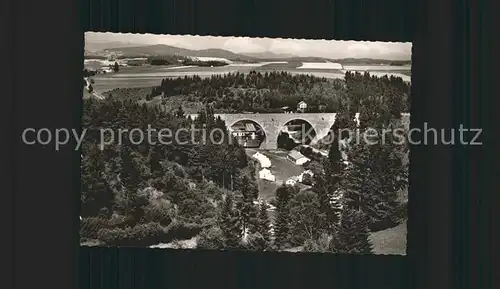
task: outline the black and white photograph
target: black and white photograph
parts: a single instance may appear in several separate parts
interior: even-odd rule
[[[406,255],[408,207],[409,135],[412,43],[175,35],[164,35],[86,32],[83,71],[83,112],[81,140],[78,144],[81,151],[80,245],[85,246],[138,247],[184,249],[303,252],[333,254]]]

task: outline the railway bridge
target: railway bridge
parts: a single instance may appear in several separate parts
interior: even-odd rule
[[[264,131],[265,139],[260,148],[270,150],[277,149],[277,141],[280,133],[288,122],[295,120],[301,120],[310,124],[315,133],[315,136],[311,143],[314,143],[326,136],[334,123],[336,113],[264,113],[246,114],[242,113],[240,114],[215,114],[215,117],[219,117],[225,121],[227,127],[231,130],[233,125],[241,121],[250,121],[256,123]],[[195,118],[198,114],[189,114],[188,117]]]

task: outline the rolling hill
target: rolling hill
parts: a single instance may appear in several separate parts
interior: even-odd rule
[[[215,49],[193,50],[167,45],[158,44],[156,45],[139,46],[129,47],[120,47],[104,49],[99,52],[100,54],[117,55],[124,57],[133,57],[164,56],[175,55],[182,56],[205,57],[224,58],[233,61],[257,61],[256,58],[238,54],[222,49]]]
[[[263,59],[284,59],[298,57],[292,54],[274,53],[270,51],[264,51],[266,52],[248,53],[242,53],[243,55],[254,58]]]
[[[339,63],[343,65],[361,65],[359,64],[368,65],[382,65],[380,64],[387,65],[411,65],[411,60],[392,60],[382,59],[362,58],[346,58],[342,59],[330,60],[332,62]]]

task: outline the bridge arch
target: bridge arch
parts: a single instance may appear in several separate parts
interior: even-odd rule
[[[252,147],[256,148],[260,147],[265,142],[268,135],[265,129],[263,124],[257,120],[252,119],[248,118],[241,118],[233,120],[228,122],[229,124],[228,129],[230,133],[234,133],[234,127],[239,123],[245,124],[252,123],[256,128],[255,132],[253,133],[248,132],[244,132],[240,135],[235,136],[240,144],[246,147]]]
[[[241,119],[232,120],[230,123],[229,121],[230,125],[228,127],[229,130],[231,130],[233,126],[240,122],[251,122],[255,123],[260,127],[263,129],[264,125],[257,120],[249,118],[239,118]]]
[[[215,114],[216,118],[218,116],[225,121],[226,125],[229,130],[237,123],[241,121],[248,121],[253,123],[262,129],[265,135],[265,138],[260,148],[272,150],[273,149],[277,149],[277,138],[284,125],[294,120],[298,120],[310,124],[319,140],[328,133],[334,121],[335,113],[295,113],[291,114],[279,113],[266,113],[244,114]]]
[[[313,142],[316,138],[318,133],[316,124],[308,119],[299,116],[295,116],[283,121],[278,129],[278,133],[276,141],[278,147],[289,149],[293,148],[295,145],[293,144],[309,144]],[[284,128],[292,125],[297,122],[302,124],[297,124],[300,126],[299,130],[288,130],[284,131]],[[298,131],[297,135],[300,135],[300,139],[294,138],[292,133],[295,131]],[[288,140],[284,139],[280,139],[284,133],[288,134]],[[284,141],[289,144],[283,144],[279,141]],[[293,147],[287,147],[291,145]]]

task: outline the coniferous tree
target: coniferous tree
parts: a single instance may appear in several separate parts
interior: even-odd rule
[[[323,171],[316,172],[314,176],[314,182],[313,191],[317,194],[320,207],[321,222],[321,227],[327,230],[332,228],[338,223],[342,207],[341,204],[341,193],[342,191],[340,185],[345,168],[338,143],[340,140],[338,136],[336,136],[334,141],[330,147],[329,154],[327,158],[323,162]]]
[[[298,246],[302,245],[306,239],[317,239],[321,233],[327,231],[323,225],[324,217],[321,213],[319,200],[317,194],[307,190],[298,192],[293,196],[289,203],[290,223],[290,241],[293,245]]]
[[[290,241],[290,212],[289,203],[295,192],[295,188],[284,184],[277,188],[276,193],[277,204],[276,209],[276,221],[274,227],[274,245],[279,249],[284,249],[289,245]]]
[[[266,240],[264,236],[257,232],[258,233],[253,233],[249,234],[245,243],[245,248],[252,251],[264,251],[268,249],[269,249],[269,244]]]
[[[84,156],[82,163],[82,185],[81,216],[94,216],[99,214],[104,209],[109,210],[111,208],[113,197],[113,193],[107,181],[104,176],[105,170],[104,154],[99,150],[97,146],[91,146],[91,147]]]
[[[184,118],[185,116],[185,114],[183,109],[181,105],[179,105],[175,114],[176,117],[180,118]]]
[[[270,233],[271,225],[271,221],[268,213],[268,209],[269,207],[266,201],[262,200],[259,207],[258,220],[257,224],[256,233],[259,233],[263,238],[265,242],[267,247],[269,247],[271,243],[271,231]]]
[[[240,217],[234,208],[234,198],[232,194],[228,193],[225,197],[223,204],[221,213],[219,219],[219,226],[222,230],[225,241],[226,247],[234,249],[239,247],[241,243],[243,234],[240,221]]]
[[[128,145],[123,145],[121,152],[121,158],[122,162],[121,165],[120,178],[124,186],[127,190],[135,193],[143,184],[143,181],[139,167],[139,159],[138,161],[139,156],[134,152],[131,149]]]
[[[161,146],[152,146],[150,147],[149,158],[149,166],[151,173],[152,178],[154,179],[161,178],[161,177],[164,173],[162,162],[164,161],[164,155]]]
[[[330,249],[333,253],[356,254],[368,254],[372,253],[372,246],[369,239],[369,235],[367,225],[367,218],[361,211],[351,210],[347,210],[343,212],[341,221],[338,229],[333,236],[330,242]]]
[[[254,202],[258,201],[257,200],[258,194],[258,189],[252,181],[246,174],[242,174],[237,178],[238,180],[235,189],[241,192],[240,198],[238,199],[237,204],[238,211],[240,212],[242,226],[244,232],[254,232],[257,230],[258,214],[258,209]]]
[[[403,155],[398,152],[398,146],[389,139],[389,142],[372,145],[361,143],[353,146],[349,153],[349,159],[350,163],[349,168],[345,172],[342,182],[342,187],[344,191],[344,204],[347,209],[356,210],[360,210],[367,216],[370,221],[370,228],[374,229],[377,225],[377,223],[391,219],[399,206],[399,192],[407,187],[407,166],[403,162]]]
[[[139,156],[126,145],[122,147],[121,154],[121,168],[119,177],[123,187],[120,194],[117,195],[115,199],[115,207],[126,215],[137,221],[143,217],[144,213],[144,208],[148,203],[148,196],[144,195],[138,190],[144,187],[144,181],[142,177],[143,173],[143,167]]]

